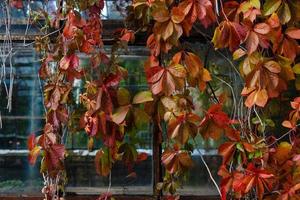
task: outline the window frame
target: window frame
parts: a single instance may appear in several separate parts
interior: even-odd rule
[[[153,175],[152,186],[151,194],[143,195],[145,191],[141,191],[141,194],[133,191],[128,194],[123,192],[118,188],[111,188],[111,192],[114,193],[117,199],[128,199],[128,198],[137,200],[141,199],[145,200],[149,199],[157,199],[161,197],[163,193],[156,193],[156,185],[163,180],[163,169],[161,161],[162,150],[162,146],[159,140],[160,136],[160,132],[157,124],[153,124],[151,129],[152,139],[152,152],[148,152],[152,157],[152,170]],[[83,195],[85,199],[95,199],[94,194],[99,194],[99,192],[106,192],[106,188],[90,188],[91,193],[80,192],[88,189],[84,187],[67,187],[66,190],[67,197],[73,199],[81,199]],[[103,20],[103,27],[106,27],[103,31],[103,42],[105,46],[109,46],[113,44],[113,40],[111,37],[116,29],[124,26],[122,20],[112,19]],[[18,43],[25,42],[23,43],[27,45],[33,43],[36,36],[43,36],[43,35],[31,33],[24,36],[24,33],[17,32],[12,34],[12,41]],[[180,199],[198,200],[202,200],[219,199],[218,195],[191,196],[187,196],[183,195]],[[16,149],[6,151],[5,155],[0,153],[0,156],[19,155],[24,156],[28,154],[28,150],[14,150]],[[134,45],[129,45],[129,49],[136,47],[145,46],[146,39],[145,35],[139,35]],[[134,56],[142,56],[136,53],[142,54],[146,57],[148,51],[141,52],[140,50],[133,52],[129,50],[129,55]],[[26,18],[23,20],[17,20],[17,23],[15,25],[25,26],[26,28],[27,22]],[[217,155],[216,150],[208,153],[204,150],[200,149],[205,155]],[[81,151],[84,153],[88,150],[71,149],[72,153],[76,153],[77,150]],[[0,32],[0,42],[5,40],[5,36]],[[12,200],[19,199],[18,197],[5,197],[5,199]],[[39,197],[29,197],[25,199],[33,200],[41,198]],[[195,34],[192,34],[190,40],[196,39]],[[138,149],[139,152],[144,152],[144,149]],[[88,156],[93,156],[93,152],[88,154]],[[191,155],[196,155],[199,153],[194,153]],[[140,48],[144,50],[146,48]],[[136,191],[140,191],[138,188]],[[204,41],[200,39],[200,41]]]

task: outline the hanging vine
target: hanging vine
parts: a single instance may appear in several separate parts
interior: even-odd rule
[[[163,181],[157,184],[157,189],[162,190],[167,194],[166,199],[179,199],[177,190],[184,176],[194,165],[191,155],[195,148],[199,153],[204,164],[222,199],[294,199],[299,198],[300,181],[299,176],[299,96],[293,92],[287,99],[285,95],[290,91],[299,90],[299,65],[298,61],[300,32],[299,25],[300,2],[291,0],[247,0],[243,1],[179,0],[133,0],[131,5],[127,8],[127,17],[125,21],[125,28],[117,30],[114,35],[114,43],[109,54],[104,51],[101,35],[104,28],[100,17],[104,4],[103,0],[86,1],[82,0],[68,0],[63,3],[59,1],[58,11],[53,19],[45,12],[41,12],[39,17],[44,19],[46,26],[57,30],[57,37],[38,37],[35,43],[43,57],[39,75],[45,80],[44,91],[44,103],[47,110],[43,133],[37,137],[31,135],[28,141],[28,147],[30,151],[29,160],[34,163],[38,155],[42,155],[42,164],[41,171],[45,180],[44,194],[46,199],[53,199],[62,196],[65,182],[64,159],[66,155],[64,143],[71,114],[72,88],[75,79],[85,79],[85,90],[79,99],[86,110],[78,121],[89,137],[89,148],[92,149],[94,140],[100,139],[103,143],[103,147],[97,151],[95,161],[97,173],[103,176],[112,176],[111,171],[113,164],[121,159],[131,172],[135,164],[147,158],[146,154],[138,154],[134,136],[127,133],[131,130],[140,128],[150,120],[158,129],[159,137],[165,148],[161,157],[161,162],[165,168],[165,175]],[[136,34],[142,32],[147,38],[146,45],[150,52],[144,68],[150,91],[143,91],[133,95],[125,88],[120,87],[120,81],[127,78],[127,72],[119,63],[119,49],[126,49],[128,43],[133,42]],[[185,40],[195,32],[200,33],[210,46],[230,64],[228,71],[232,72],[243,81],[240,100],[236,99],[236,91],[229,81],[213,71],[206,60],[202,61],[194,47]],[[227,138],[219,147],[219,154],[224,157],[218,173],[222,178],[220,186],[217,185],[205,160],[197,148],[196,139],[199,135],[205,140],[210,139],[217,140],[222,137]],[[282,127],[276,126],[272,119],[273,102],[285,103],[286,99],[291,102],[291,110],[282,123]],[[219,94],[214,87],[214,81],[218,81],[228,86],[232,93],[234,110],[229,117],[225,109],[228,99],[225,94]],[[196,106],[192,94],[195,89],[208,97],[208,108]],[[90,68],[80,68],[79,54],[88,55]],[[22,1],[9,1],[11,6],[22,7]],[[287,129],[286,133],[279,136],[270,127],[276,127],[276,131]],[[110,193],[102,195],[103,199],[112,198]],[[164,123],[168,129],[164,135],[163,127]],[[124,140],[125,135],[129,137],[129,141]]]

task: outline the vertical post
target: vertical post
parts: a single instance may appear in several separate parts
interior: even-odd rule
[[[155,104],[154,102],[154,110],[155,110],[152,116],[153,123],[152,126],[152,153],[153,181],[153,194],[155,198],[155,199],[160,200],[162,195],[162,191],[157,191],[156,187],[159,182],[162,182],[162,166],[161,162],[162,148],[162,134],[159,127],[159,122],[157,119],[157,101],[159,100],[156,100]]]

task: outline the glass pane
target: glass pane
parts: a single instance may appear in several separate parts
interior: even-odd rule
[[[10,80],[10,68],[7,62],[6,71],[6,77],[5,82],[1,84],[0,91],[0,107],[2,123],[2,127],[0,130],[0,141],[2,145],[1,148],[10,148],[25,149],[26,147],[27,136],[31,133],[36,132],[40,132],[43,126],[44,119],[43,114],[44,110],[43,107],[41,87],[41,83],[38,77],[39,59],[32,48],[27,49],[17,49],[15,54],[12,59],[13,80]],[[12,96],[12,108],[10,113],[7,108],[7,102],[8,104],[7,93],[9,86],[13,81]]]
[[[43,116],[44,112],[41,90],[41,83],[37,76],[39,66],[38,57],[32,48],[23,49],[18,46],[18,51],[13,57],[13,71],[15,75],[13,95],[13,104],[12,111],[8,112],[6,108],[7,102],[7,98],[0,98],[0,104],[2,116],[2,129],[0,129],[0,143],[2,150],[0,150],[0,162],[2,162],[0,168],[0,194],[11,194],[13,188],[13,194],[28,194],[39,193],[43,182],[39,173],[39,160],[36,166],[29,166],[27,159],[26,141],[29,134],[33,132],[39,134],[44,124],[44,120]],[[72,192],[84,192],[87,187],[89,192],[97,194],[107,188],[109,179],[96,174],[94,163],[94,158],[96,151],[90,152],[87,151],[87,135],[82,131],[73,133],[69,132],[66,145],[69,150],[69,155],[66,161],[66,165],[68,177],[68,186],[67,191]],[[112,171],[111,184],[112,182],[112,191],[127,193],[133,192],[143,194],[150,194],[152,191],[152,163],[151,152],[151,135],[149,131],[149,125],[145,125],[141,130],[135,132],[136,136],[144,141],[138,147],[138,152],[146,152],[150,155],[147,160],[134,166],[136,176],[128,177],[128,169],[121,163],[116,163]],[[145,57],[126,55],[126,60],[122,55],[120,64],[129,71],[128,79],[122,82],[121,85],[134,93],[147,89],[147,86],[143,71],[143,61]],[[81,91],[84,84],[79,80],[74,83],[74,93],[75,102]],[[5,89],[3,84],[1,90],[1,96],[5,96]],[[80,64],[84,65],[87,64],[83,57]],[[97,142],[96,149],[102,146],[101,142]],[[135,49],[130,53],[135,54],[135,51],[144,52]],[[9,76],[7,76],[6,83],[9,84]]]
[[[5,80],[6,86],[2,81],[0,89],[0,102],[1,120],[2,128],[0,128],[0,194],[9,194],[13,195],[20,194],[28,194],[39,193],[43,182],[39,173],[39,164],[36,166],[30,166],[27,159],[28,155],[27,146],[27,138],[30,133],[35,132],[39,133],[44,125],[43,108],[41,88],[41,84],[38,78],[39,58],[35,53],[33,48],[22,48],[18,45],[14,45],[15,53],[12,58],[12,69],[14,77],[13,82],[12,105],[12,109],[10,113],[6,108],[8,102],[6,90],[7,85],[8,89],[11,82],[9,75],[10,68],[7,62],[7,75]]]
[[[123,19],[126,13],[126,8],[129,4],[130,5],[131,0],[117,0],[119,1],[111,0],[106,0],[104,6],[103,13],[102,11],[103,17],[103,19],[118,20],[119,20]]]
[[[218,192],[213,182],[210,177],[209,172],[213,177],[219,186],[220,178],[217,173],[223,159],[218,154],[217,149],[221,143],[222,143],[226,140],[222,136],[219,140],[207,139],[203,139],[201,132],[195,139],[195,144],[193,140],[190,140],[191,144],[193,144],[195,148],[192,154],[192,158],[194,162],[194,167],[187,174],[183,183],[183,188],[179,190],[181,194],[190,195],[218,195]],[[230,64],[235,61],[229,60],[232,56],[225,56],[226,52],[219,53],[219,52],[213,50],[210,44],[203,44],[195,42],[196,43],[190,44],[195,53],[200,57],[206,68],[215,75],[217,75],[219,79],[215,78],[209,82],[216,96],[222,95],[226,96],[226,100],[223,106],[224,111],[232,118],[236,117],[234,106],[236,105],[235,100],[237,101],[242,97],[236,92],[235,97],[234,98],[231,90],[226,83],[228,83],[233,87],[232,91],[241,91],[242,84],[241,79]],[[210,105],[213,105],[213,99],[208,97],[207,93],[203,93],[196,89],[192,89],[191,94],[193,98],[195,107],[195,112],[202,117],[204,116]],[[208,86],[207,91],[210,96],[213,97],[210,86]],[[205,162],[201,159],[202,155]]]
[[[96,151],[90,152],[86,151],[88,138],[84,132],[80,131],[69,133],[67,147],[74,149],[78,149],[73,151],[72,155],[68,157],[67,162],[68,176],[68,183],[67,192],[83,193],[89,193],[98,194],[102,192],[105,192],[109,184],[109,177],[101,177],[95,173],[94,158]],[[131,177],[128,177],[129,173],[128,169],[120,162],[116,163],[113,168],[111,177],[112,193],[121,193],[126,194],[130,193],[141,194],[152,194],[152,166],[151,135],[149,130],[150,128],[148,124],[138,130],[132,130],[129,134],[133,134],[143,142],[138,145],[138,152],[146,152],[150,155],[147,160],[135,165],[134,168],[135,175]],[[134,53],[140,49],[138,48],[134,48],[129,53],[129,55],[120,56],[120,65],[128,70],[128,78],[121,82],[121,86],[127,89],[131,92],[132,96],[140,91],[149,89],[143,71],[143,64],[146,56],[138,56]],[[87,65],[85,58],[81,58],[81,65]],[[95,149],[101,148],[102,144],[98,141]],[[84,83],[79,83],[80,87],[83,87]],[[139,54],[140,54],[146,50],[143,49]],[[128,137],[124,139],[128,141]],[[106,51],[109,52],[109,47]]]
[[[210,195],[218,195],[218,192],[213,182],[210,177],[206,167],[201,159],[200,155],[197,151],[192,154],[192,158],[194,162],[194,166],[188,173],[185,180],[183,182],[183,188],[179,190],[180,194],[189,195],[205,196]],[[219,184],[220,178],[217,173],[218,172],[218,168],[221,164],[221,158],[218,154],[217,156],[217,151],[211,150],[209,151],[201,150],[201,154],[202,154],[204,159],[207,164],[210,171],[216,182]]]

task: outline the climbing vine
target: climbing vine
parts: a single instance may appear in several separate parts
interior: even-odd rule
[[[292,0],[250,0],[238,1],[208,0],[135,0],[127,7],[124,28],[115,31],[113,44],[110,53],[104,50],[101,36],[104,28],[101,19],[101,14],[104,4],[103,0],[60,0],[55,17],[51,17],[45,12],[39,13],[39,19],[44,19],[47,29],[55,29],[57,36],[37,37],[35,44],[42,56],[39,76],[45,80],[44,91],[44,103],[47,110],[45,127],[42,134],[37,136],[31,135],[28,141],[29,161],[33,164],[39,154],[42,158],[41,171],[45,180],[44,192],[46,200],[62,196],[65,182],[64,160],[67,155],[64,145],[65,135],[71,125],[79,124],[89,137],[88,149],[92,149],[94,140],[101,140],[104,146],[96,152],[95,163],[97,173],[102,176],[110,176],[113,164],[118,161],[123,161],[129,172],[133,171],[134,165],[146,159],[146,154],[138,154],[134,135],[127,134],[133,129],[138,129],[149,121],[158,127],[159,142],[164,148],[160,161],[165,168],[163,181],[157,184],[157,190],[163,190],[167,199],[179,199],[177,190],[184,176],[193,166],[192,152],[198,150],[196,137],[201,136],[204,140],[226,138],[218,150],[223,160],[218,172],[222,179],[220,185],[216,183],[200,152],[202,160],[222,199],[299,199],[300,179],[299,175],[300,165],[300,144],[299,131],[300,101],[298,96],[300,67],[299,61],[300,17],[300,2]],[[149,50],[149,56],[144,65],[145,74],[150,90],[132,94],[126,89],[119,86],[122,79],[126,79],[128,73],[119,63],[119,49],[127,49],[127,44],[134,43],[136,34],[142,34],[147,38],[145,45]],[[202,58],[188,41],[194,34],[193,40],[204,39],[211,50],[226,58],[232,68],[231,72],[235,73],[243,80],[241,92],[233,90],[233,84],[211,69],[206,58]],[[80,118],[74,123],[72,112],[75,108],[72,104],[72,86],[75,79],[82,79],[85,83],[84,91],[80,96],[80,101],[84,108]],[[224,93],[218,93],[213,85],[217,81],[224,83],[232,92],[234,114],[225,109],[229,97]],[[281,127],[273,122],[277,120],[272,114],[276,106],[290,102],[290,113],[281,112]],[[192,95],[195,90],[209,99],[207,105],[200,108],[195,106],[195,99]],[[79,54],[86,54],[89,59],[89,67],[80,69]],[[9,5],[22,8],[22,1],[11,0]],[[111,194],[103,194],[101,199],[111,198]],[[235,93],[240,93],[242,97],[237,101]],[[132,137],[128,140],[124,140],[125,136]]]

